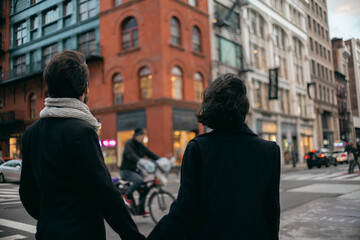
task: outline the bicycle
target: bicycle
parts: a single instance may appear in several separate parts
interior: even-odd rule
[[[161,173],[166,172],[158,164],[154,164],[155,166],[155,172],[150,172],[145,169],[141,169],[148,174],[154,175],[151,179],[146,181],[141,185],[137,191],[139,192],[139,199],[137,204],[134,198],[132,199],[133,203],[132,205],[127,205],[129,211],[132,215],[136,216],[140,215],[140,208],[141,204],[146,203],[146,199],[150,215],[153,221],[157,224],[162,217],[168,213],[170,206],[175,199],[175,197],[169,192],[163,189],[163,188],[167,183],[165,176]],[[123,196],[132,183],[118,178],[113,176],[112,180],[115,185]],[[149,199],[146,197],[150,195]]]

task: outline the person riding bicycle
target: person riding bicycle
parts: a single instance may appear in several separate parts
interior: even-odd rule
[[[145,157],[145,156],[153,160],[160,159],[157,155],[149,150],[143,143],[145,135],[145,130],[138,128],[134,130],[133,138],[128,140],[125,144],[123,155],[123,159],[122,163],[120,167],[120,174],[123,179],[132,183],[131,185],[123,196],[125,203],[132,206],[134,200],[133,199],[132,193],[139,188],[144,181],[144,176],[142,172],[137,168],[137,164],[140,159]],[[149,214],[145,211],[145,202],[140,201],[139,206],[139,215],[145,215]]]

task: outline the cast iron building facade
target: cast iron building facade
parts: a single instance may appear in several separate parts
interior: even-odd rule
[[[310,67],[311,82],[310,89],[313,95],[316,118],[316,128],[317,141],[315,145],[319,149],[324,147],[329,148],[333,148],[334,140],[340,139],[339,132],[338,113],[336,95],[336,84],[334,76],[333,63],[331,52],[331,42],[329,38],[328,15],[326,0],[309,0],[306,10],[306,24],[308,35],[308,44],[309,54],[308,63]]]
[[[251,109],[247,119],[248,125],[262,138],[277,142],[281,149],[282,163],[290,163],[293,157],[303,162],[303,155],[314,148],[315,130],[315,116],[313,110],[313,101],[307,97],[307,85],[310,81],[310,71],[308,63],[307,31],[304,8],[308,1],[290,1],[250,0],[247,5],[243,5],[244,1],[239,1],[241,5],[236,7],[234,12],[224,25],[224,21],[232,6],[232,1],[211,0],[209,4],[212,46],[212,55],[213,77],[221,73],[229,72],[240,73],[246,82],[250,100]],[[278,99],[269,100],[269,71],[273,68],[278,68],[279,73],[278,92]]]

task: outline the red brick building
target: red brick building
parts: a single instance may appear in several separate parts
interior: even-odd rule
[[[47,7],[51,3],[46,1],[27,7],[19,13],[23,19],[31,23],[31,28],[25,34],[30,35],[23,45],[16,46],[17,35],[14,36],[14,43],[9,47],[15,56],[26,52],[23,65],[16,65],[19,57],[10,55],[9,73],[26,68],[31,70],[34,48],[40,49],[41,58],[45,59],[51,37],[57,48],[57,52],[63,49],[76,49],[85,53],[90,71],[90,96],[88,104],[93,114],[103,124],[99,134],[101,140],[114,139],[118,142],[116,147],[103,147],[106,162],[112,165],[120,163],[122,150],[125,141],[131,137],[133,129],[139,127],[147,129],[148,147],[161,157],[172,153],[180,162],[187,141],[204,130],[197,123],[194,114],[200,105],[200,94],[210,80],[210,57],[209,26],[207,0],[121,0],[94,0],[80,1],[74,0],[64,1],[59,0],[54,3],[60,17],[62,13],[66,17],[54,19],[57,27],[54,34],[48,33],[50,24],[40,25],[41,37],[33,40],[32,17],[28,19],[31,14],[44,13],[39,11],[41,6]],[[5,77],[0,83],[0,97],[4,105],[2,117],[11,112],[19,114],[11,119],[13,123],[19,120],[21,126],[7,138],[1,139],[3,157],[20,150],[20,140],[24,129],[38,118],[46,95],[46,85],[41,76],[44,62],[41,61],[41,71],[22,72],[20,77]],[[67,24],[78,32],[69,37]],[[11,139],[16,142],[16,150],[9,150]],[[15,32],[22,24],[10,23]],[[81,12],[83,2],[88,4],[87,12]],[[6,121],[0,121],[4,129],[8,126]],[[94,1],[98,4],[95,8],[90,8]],[[21,19],[15,15],[14,19]]]
[[[199,107],[199,94],[210,79],[210,62],[209,29],[207,6],[207,1],[190,1],[194,6],[189,5],[188,1],[172,0],[153,0],[123,1],[118,5],[112,0],[100,1],[100,41],[103,59],[103,80],[97,79],[95,84],[91,84],[90,90],[95,92],[90,97],[89,105],[95,115],[102,122],[101,139],[117,139],[118,143],[117,154],[117,159],[121,159],[120,153],[125,140],[131,137],[131,130],[137,127],[147,128],[148,147],[158,154],[163,156],[171,153],[180,159],[187,141],[201,131],[193,114]]]

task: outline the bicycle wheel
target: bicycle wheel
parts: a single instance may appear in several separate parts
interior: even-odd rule
[[[160,219],[169,212],[170,206],[175,199],[173,195],[171,193],[161,190],[162,191],[152,193],[152,194],[149,199],[148,204],[150,214],[153,221],[154,221],[156,225]]]

